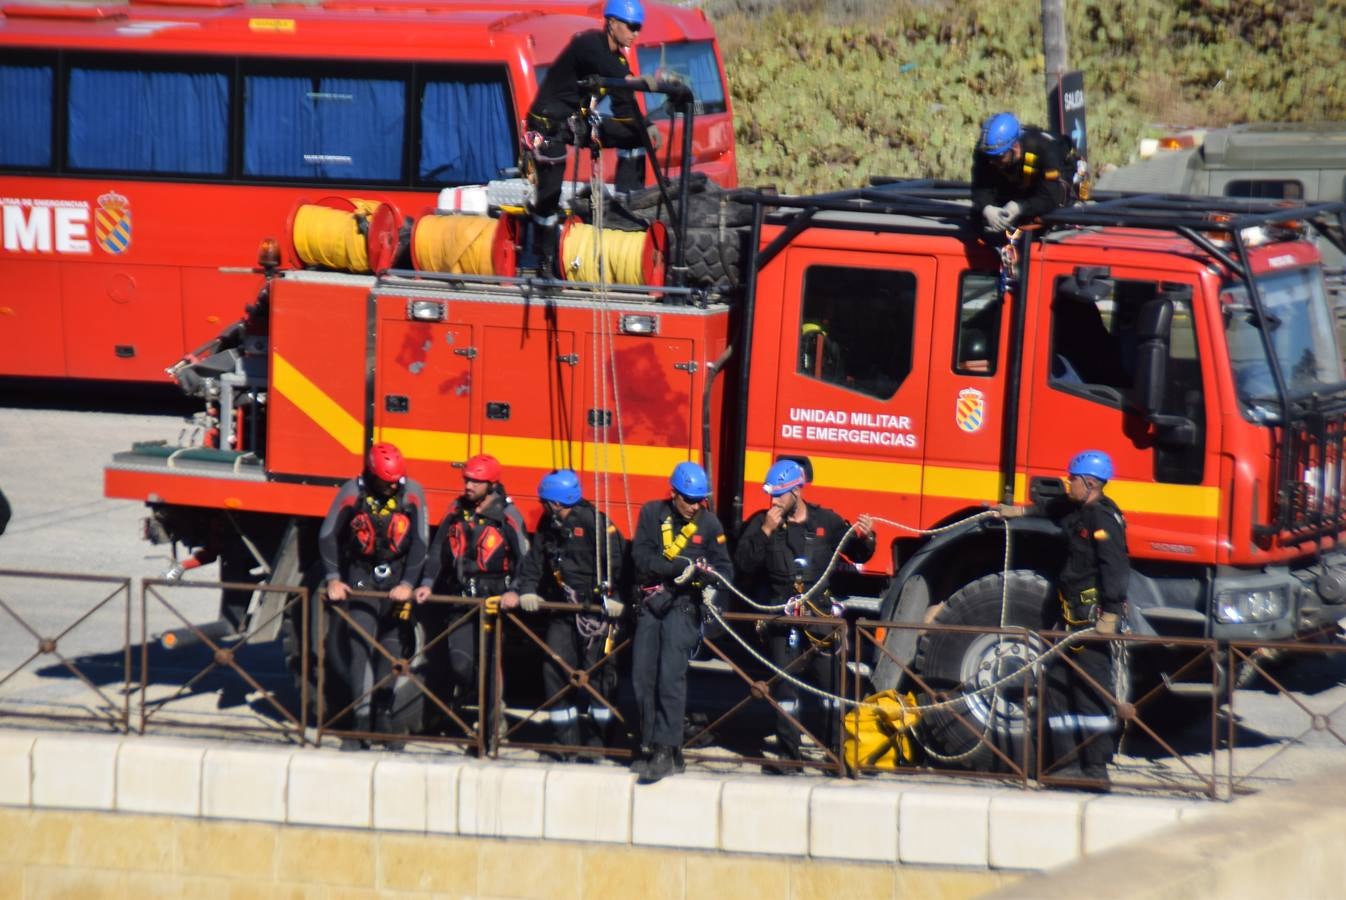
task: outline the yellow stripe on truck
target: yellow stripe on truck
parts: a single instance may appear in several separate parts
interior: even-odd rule
[[[361,423],[278,353],[273,351],[271,372],[272,388],[278,393],[284,396],[350,453],[358,455],[363,452],[364,429]]]
[[[971,504],[998,501],[999,472],[967,467],[925,466],[912,463],[880,462],[810,455],[814,474],[812,483],[820,487],[890,494],[920,495],[965,500]],[[1221,500],[1219,488],[1211,486],[1159,484],[1136,481],[1115,480],[1105,490],[1125,513],[1143,513],[1201,518],[1218,518]],[[746,453],[745,477],[749,484],[761,482],[774,459],[772,454],[759,451]],[[1025,475],[1019,474],[1015,480],[1015,496],[1018,503],[1026,500]]]

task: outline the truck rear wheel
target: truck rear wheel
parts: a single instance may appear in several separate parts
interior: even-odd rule
[[[934,632],[921,635],[913,667],[925,683],[942,698],[969,695],[955,706],[926,712],[916,733],[932,762],[980,771],[1008,771],[1012,767],[991,746],[1017,765],[1034,764],[1031,743],[1033,724],[1025,710],[1025,689],[1031,706],[1037,690],[1028,667],[1046,647],[1033,636]],[[936,624],[990,627],[1002,625],[1002,598],[1005,605],[1004,625],[1040,630],[1051,626],[1051,586],[1045,578],[1031,571],[1011,571],[1006,586],[1001,574],[987,575],[962,587],[950,597],[934,620]],[[926,696],[923,704],[939,698]]]

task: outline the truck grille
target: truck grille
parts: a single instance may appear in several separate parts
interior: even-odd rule
[[[1277,536],[1283,543],[1296,544],[1339,532],[1343,529],[1343,488],[1343,446],[1346,441],[1346,407],[1329,412],[1313,411],[1299,414],[1282,430],[1281,455],[1277,462],[1279,488],[1276,500],[1275,525],[1258,527],[1259,537]]]

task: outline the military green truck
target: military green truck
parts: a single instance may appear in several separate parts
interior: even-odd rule
[[[1318,202],[1346,200],[1346,122],[1320,123],[1253,123],[1208,130],[1196,141],[1179,140],[1177,149],[1162,149],[1139,162],[1103,173],[1097,178],[1096,189],[1101,192],[1112,191],[1221,196]],[[1346,352],[1346,258],[1330,241],[1319,241],[1329,290],[1335,305],[1341,347]]]

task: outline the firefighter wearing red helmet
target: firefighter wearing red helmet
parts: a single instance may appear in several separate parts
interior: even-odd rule
[[[319,547],[326,580],[326,600],[344,605],[349,616],[395,658],[402,658],[409,631],[409,602],[425,561],[428,531],[423,488],[407,476],[405,460],[397,447],[389,443],[375,443],[368,452],[363,473],[341,486],[319,530]],[[391,734],[395,730],[392,718],[393,685],[390,662],[340,616],[334,614],[329,635],[334,666],[353,703],[352,730]],[[358,749],[368,745],[355,738],[342,740],[342,750]],[[352,596],[353,591],[383,596]]]
[[[1104,494],[1105,485],[1115,477],[1112,459],[1105,451],[1091,449],[1078,453],[1068,465],[1065,496],[1039,506],[998,505],[997,512],[1006,519],[1027,515],[1052,518],[1060,528],[1065,542],[1065,556],[1056,583],[1061,609],[1060,624],[1071,633],[1091,627],[1100,635],[1115,635],[1120,629],[1125,611],[1130,571],[1124,515],[1113,500]],[[1056,777],[1089,779],[1087,787],[1106,790],[1109,784],[1108,768],[1115,750],[1117,724],[1111,699],[1094,685],[1109,693],[1114,691],[1114,672],[1111,643],[1092,641],[1072,646],[1074,667],[1062,662],[1050,667],[1047,674],[1047,720],[1053,768],[1047,773]]]
[[[646,503],[641,509],[632,543],[632,557],[639,594],[633,653],[632,681],[640,720],[640,751],[632,767],[642,784],[652,783],[683,769],[682,754],[689,660],[699,640],[703,604],[713,603],[719,576],[732,580],[733,568],[721,523],[706,505],[710,492],[706,471],[696,462],[686,461],[675,466],[670,479],[671,497]]]
[[[771,498],[768,507],[752,516],[744,526],[735,554],[735,570],[755,581],[755,594],[770,603],[782,603],[807,593],[826,574],[834,553],[841,547],[843,569],[869,561],[877,546],[871,517],[862,514],[852,534],[850,524],[831,509],[807,502],[802,495],[808,479],[802,465],[793,459],[780,459],[769,468],[762,489]],[[832,629],[772,626],[766,628],[773,663],[832,695],[838,692],[844,647]],[[830,746],[835,742],[840,724],[839,702],[829,699],[806,703],[809,708],[823,707],[822,715],[807,717],[797,688],[780,678],[773,691],[780,708],[775,721],[779,755],[788,760],[801,760],[800,731],[791,719],[802,722],[815,717],[818,727],[807,725]],[[833,602],[828,584],[822,585],[807,600],[788,611],[810,616],[840,615],[843,611]],[[793,774],[802,770],[788,766],[767,766],[768,773]]]
[[[479,454],[467,460],[463,467],[464,489],[438,525],[414,599],[422,605],[418,613],[430,642],[461,618],[463,610],[454,606],[424,603],[433,594],[485,598],[487,616],[498,613],[500,596],[508,590],[529,545],[522,516],[501,485],[502,466],[494,456]],[[476,698],[477,629],[460,625],[452,630],[427,655],[427,678],[430,688],[440,696],[458,703],[467,698]]]

